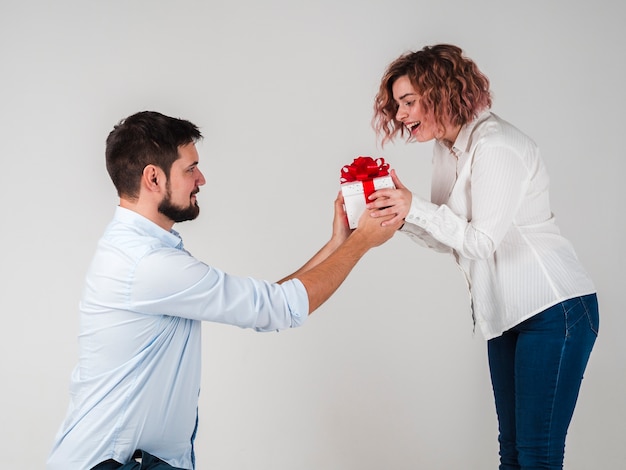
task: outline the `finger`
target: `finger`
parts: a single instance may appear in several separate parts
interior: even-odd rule
[[[381,226],[385,227],[390,226],[395,226],[397,225],[399,227],[403,221],[399,216],[400,215],[396,214],[391,218],[386,219],[381,222]]]
[[[344,200],[343,195],[341,191],[339,191],[337,195],[335,200],[335,204],[343,204]]]
[[[377,218],[382,218],[399,215],[397,208],[389,204],[381,206],[380,208],[372,208],[370,212],[370,216]]]
[[[398,177],[396,172],[395,169],[392,169],[391,172],[391,177],[394,184],[397,189],[405,189],[407,188],[403,185]]]
[[[391,199],[394,195],[397,189],[391,188],[383,188],[385,189],[380,189],[372,193],[368,197],[369,204],[383,200]],[[373,207],[375,206],[370,206]]]

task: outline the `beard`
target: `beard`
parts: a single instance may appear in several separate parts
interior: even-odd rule
[[[200,209],[197,202],[191,203],[186,207],[182,207],[174,205],[171,200],[171,193],[168,188],[166,196],[161,202],[158,207],[158,211],[176,223],[195,219],[199,214]],[[193,194],[197,193],[199,191],[195,190]]]

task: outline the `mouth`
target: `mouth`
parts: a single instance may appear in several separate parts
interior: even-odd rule
[[[415,121],[417,122],[405,123],[405,125],[408,130],[410,134],[413,134],[415,130],[419,127],[421,123],[420,121]]]

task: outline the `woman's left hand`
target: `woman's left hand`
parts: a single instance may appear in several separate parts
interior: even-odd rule
[[[387,217],[394,214],[394,217],[382,223],[383,226],[399,223],[404,220],[410,209],[413,195],[411,191],[403,185],[397,176],[395,170],[391,170],[391,174],[392,180],[395,186],[395,189],[390,188],[382,189],[374,192],[369,198],[370,202],[365,206],[369,209],[379,209],[370,211],[371,217]]]

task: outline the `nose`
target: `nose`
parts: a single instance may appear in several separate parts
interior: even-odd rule
[[[206,182],[206,180],[202,172],[198,169],[198,175],[197,182],[197,186],[201,186],[205,184]]]
[[[395,117],[397,121],[403,122],[403,120],[407,118],[408,114],[408,112],[407,111],[402,109],[402,107],[398,107]]]

